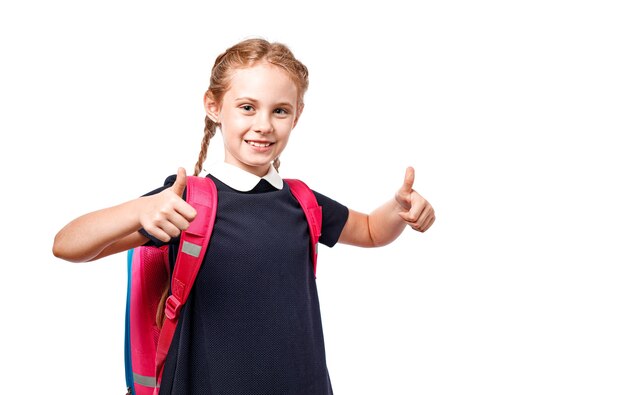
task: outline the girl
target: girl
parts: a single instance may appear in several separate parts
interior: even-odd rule
[[[299,205],[277,172],[280,156],[304,108],[303,97],[308,86],[308,71],[283,44],[253,39],[238,43],[216,58],[204,101],[206,126],[195,173],[199,175],[211,139],[219,128],[223,136],[226,162],[209,172],[218,189],[218,207],[212,240],[190,296],[183,310],[165,364],[160,394],[332,394],[326,363],[318,298],[310,260],[307,224]],[[183,198],[186,182],[185,170],[180,168],[176,176],[168,177],[164,186],[140,198],[82,216],[70,222],[56,235],[53,250],[55,256],[74,262],[90,261],[145,244],[171,244],[172,256],[176,256],[177,237],[194,219],[196,212]],[[331,247],[337,242],[366,247],[382,246],[395,240],[407,225],[420,232],[426,231],[436,220],[432,206],[413,189],[414,171],[408,167],[403,184],[394,197],[368,215],[354,211],[319,193],[314,193],[323,211],[321,243]]]

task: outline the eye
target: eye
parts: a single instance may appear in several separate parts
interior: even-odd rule
[[[288,113],[288,111],[286,109],[282,108],[278,108],[274,110],[275,113],[281,115],[287,115]]]
[[[243,105],[239,107],[245,111],[245,112],[249,112],[253,110],[253,107],[250,105]]]

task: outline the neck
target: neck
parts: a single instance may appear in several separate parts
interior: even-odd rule
[[[228,161],[224,161],[227,163],[234,166],[239,168],[247,172],[262,178],[263,177],[270,171],[270,167],[273,164],[269,164],[264,166],[246,166],[248,165],[238,163],[238,164],[231,163]]]

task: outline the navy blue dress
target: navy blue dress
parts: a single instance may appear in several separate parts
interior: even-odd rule
[[[251,192],[236,191],[210,175],[215,182],[218,192],[218,210],[211,241],[191,294],[183,310],[165,364],[160,391],[162,395],[218,394],[223,395],[332,395],[332,389],[326,363],[319,302],[310,255],[310,241],[305,216],[286,183],[281,191],[262,179]],[[323,226],[320,242],[330,247],[336,243],[347,219],[349,209],[329,198],[315,192],[323,214]],[[172,240],[171,259],[177,252],[177,240]],[[166,180],[165,187],[171,186],[175,179],[175,175]]]

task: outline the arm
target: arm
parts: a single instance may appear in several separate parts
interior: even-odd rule
[[[414,169],[409,167],[406,172],[403,186],[397,191],[394,198],[380,206],[368,215],[350,210],[348,218],[339,239],[341,243],[365,247],[376,247],[388,244],[395,240],[400,235],[407,225],[417,231],[424,232],[432,225],[435,220],[434,210],[428,201],[412,189],[414,178]]]
[[[185,170],[181,168],[173,186],[155,195],[138,198],[116,206],[89,213],[75,219],[60,230],[55,237],[53,248],[53,254],[58,257],[73,262],[91,261],[144,244],[148,240],[137,231],[143,228],[152,235],[162,241],[166,242],[179,235],[181,230],[187,229],[191,220],[195,219],[196,211],[181,198],[186,185],[186,177]]]

